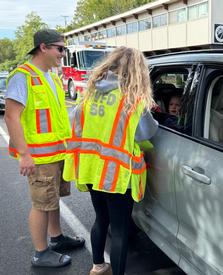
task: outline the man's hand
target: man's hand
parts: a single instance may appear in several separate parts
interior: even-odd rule
[[[20,174],[24,176],[30,176],[30,175],[35,173],[35,165],[33,160],[30,154],[24,154],[26,155],[21,155],[19,162]]]

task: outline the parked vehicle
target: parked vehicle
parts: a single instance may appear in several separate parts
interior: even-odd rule
[[[198,51],[166,54],[148,59],[155,99],[160,108],[154,109],[153,115],[160,123],[159,130],[152,140],[155,150],[147,156],[151,163],[148,173],[148,181],[145,199],[140,203],[135,205],[133,216],[135,222],[150,238],[164,252],[185,272],[190,275],[202,275],[206,274],[213,275],[223,275],[223,153],[223,50],[204,50]],[[181,96],[181,107],[178,115],[174,117],[168,113],[168,103],[171,97],[176,95]]]
[[[8,74],[8,72],[0,72],[0,111],[4,111],[5,109],[5,101],[6,85],[6,81]]]
[[[79,44],[69,45],[67,46],[66,55],[63,60],[62,65],[62,79],[64,90],[68,92],[70,98],[75,100],[80,92],[81,93],[86,86],[87,81],[90,73],[94,67],[98,62],[105,57],[105,55],[113,49],[112,47],[108,47],[105,43],[95,42],[80,42]]]

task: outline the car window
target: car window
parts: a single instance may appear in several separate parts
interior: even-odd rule
[[[169,66],[161,67],[154,68],[151,75],[153,86],[154,98],[157,105],[153,110],[153,114],[160,124],[161,125],[180,132],[190,135],[192,134],[192,128],[195,98],[198,84],[198,80],[200,75],[200,68],[198,64],[193,66],[187,66],[173,67]]]
[[[205,113],[204,126],[204,138],[211,140],[213,142],[223,146],[223,74],[220,74],[213,79],[210,84],[208,91],[206,105]]]

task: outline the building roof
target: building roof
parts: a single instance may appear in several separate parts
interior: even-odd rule
[[[92,24],[84,26],[80,28],[64,33],[64,36],[71,36],[82,31],[85,31],[89,29],[94,28],[101,25],[108,24],[112,22],[130,17],[130,16],[139,14],[144,12],[145,11],[149,11],[159,7],[165,6],[172,3],[180,1],[178,0],[156,0],[156,1],[149,3],[139,7],[126,12],[122,13],[118,15],[112,16],[104,19]]]

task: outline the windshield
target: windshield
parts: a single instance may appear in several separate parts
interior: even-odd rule
[[[6,90],[6,78],[4,77],[5,78],[1,77],[0,78],[0,90]]]
[[[83,51],[79,53],[80,59],[79,58],[80,68],[83,69],[91,69],[104,58],[107,53],[106,51]]]

